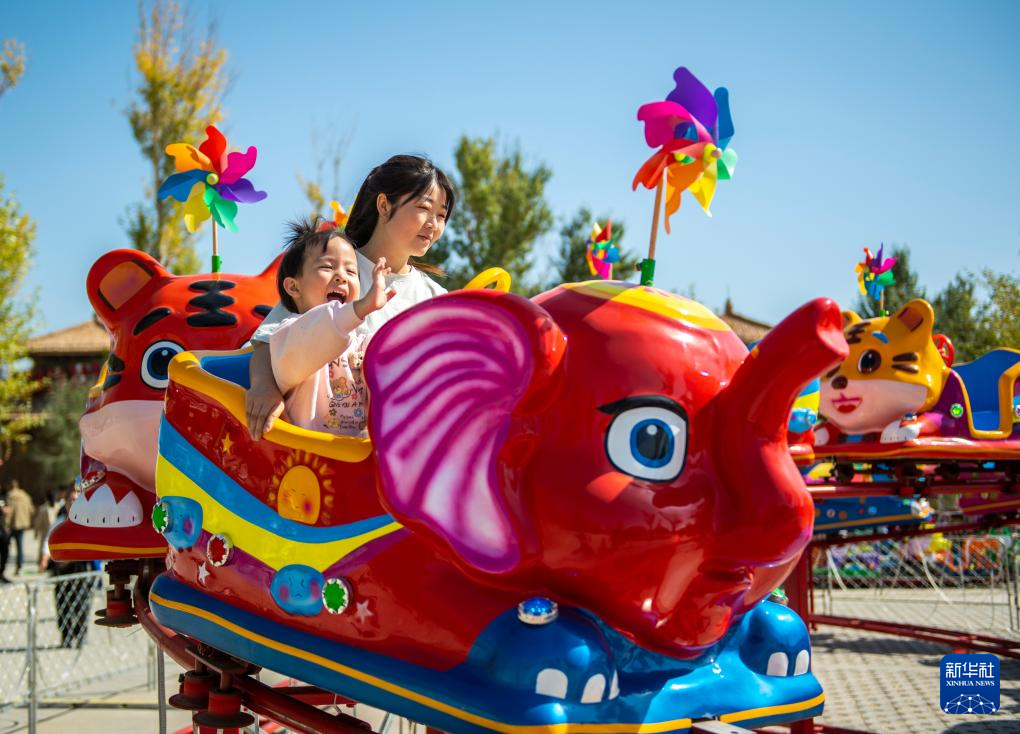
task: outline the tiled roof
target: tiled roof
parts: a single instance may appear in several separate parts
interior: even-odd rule
[[[745,344],[758,341],[773,327],[769,324],[752,319],[737,313],[733,309],[732,302],[727,297],[724,310],[720,317]]]
[[[109,337],[105,329],[93,319],[89,321],[28,339],[28,352],[30,357],[75,356],[100,356],[109,351]]]

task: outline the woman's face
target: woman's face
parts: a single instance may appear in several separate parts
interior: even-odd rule
[[[392,212],[392,217],[387,219],[386,215],[380,216],[388,239],[404,249],[409,256],[418,257],[424,256],[434,242],[440,238],[446,226],[447,206],[445,191],[438,184],[434,184],[420,197],[399,202],[397,209]]]

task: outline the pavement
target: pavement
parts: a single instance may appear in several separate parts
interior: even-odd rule
[[[927,642],[843,628],[822,627],[813,633],[813,669],[826,691],[826,711],[815,723],[873,734],[1020,734],[1020,660],[1000,659],[1000,711],[988,716],[945,714],[939,707],[939,664],[948,647]],[[107,734],[111,732],[154,733],[159,731],[159,710],[154,666],[147,663],[147,637],[137,629],[113,630],[91,627],[83,652],[52,649],[46,652],[54,661],[49,670],[66,670],[71,676],[84,665],[92,678],[107,669],[97,667],[98,660],[114,659],[120,653],[135,661],[135,668],[56,695],[46,695],[38,712],[37,734]],[[874,590],[851,590],[815,597],[820,612],[975,631],[1020,639],[1020,624],[1007,610],[1015,600],[1000,590],[944,591],[892,590],[876,594]],[[0,710],[0,734],[28,732],[28,710],[19,707]],[[16,598],[0,586],[0,644],[5,626],[24,625],[20,601],[4,611],[2,600]],[[190,731],[190,713],[169,708],[166,713],[168,732]],[[0,646],[0,678],[24,663],[24,655]],[[377,732],[384,714],[363,706],[345,711],[368,721]],[[168,695],[176,692],[179,668],[167,657],[165,683]],[[413,734],[410,722],[399,722],[389,734]],[[54,626],[41,602],[40,626]],[[48,589],[38,595],[41,601],[52,597]],[[272,683],[271,675],[262,679]]]

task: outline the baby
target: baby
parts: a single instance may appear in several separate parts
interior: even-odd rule
[[[293,315],[276,324],[270,334],[257,332],[252,340],[268,341],[272,370],[291,422],[307,429],[351,436],[366,436],[366,392],[361,370],[365,338],[354,333],[366,316],[384,306],[395,294],[394,289],[386,290],[385,279],[390,272],[383,257],[374,265],[371,288],[364,296],[360,295],[358,264],[353,245],[344,234],[334,230],[320,231],[312,221],[292,223],[289,241],[278,271],[278,289],[282,303]]]

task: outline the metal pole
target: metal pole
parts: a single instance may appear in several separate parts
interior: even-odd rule
[[[165,667],[164,654],[161,648],[156,645],[156,662],[157,692],[159,704],[158,708],[159,718],[159,734],[167,734],[167,701],[165,687]]]
[[[37,707],[38,703],[37,682],[36,635],[38,591],[38,584],[26,584],[28,605],[27,614],[27,643],[26,648],[28,660],[28,677],[29,697],[28,728],[29,734],[36,734],[37,728]]]

